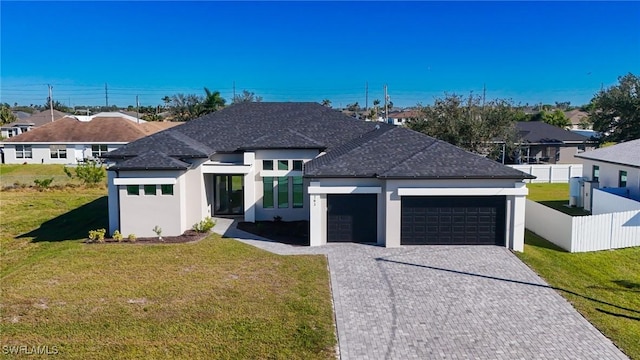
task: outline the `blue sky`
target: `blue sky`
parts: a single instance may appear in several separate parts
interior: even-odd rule
[[[629,2],[240,2],[0,2],[1,45],[0,50],[0,103],[43,104],[47,96],[47,84],[53,84],[54,99],[73,105],[101,105],[105,103],[104,84],[108,83],[109,104],[134,105],[138,94],[142,105],[158,105],[163,96],[178,93],[203,93],[202,87],[221,91],[224,98],[231,99],[234,81],[238,92],[245,88],[270,101],[319,101],[328,97],[335,107],[355,102],[365,105],[365,82],[369,88],[369,106],[375,98],[383,100],[382,85],[387,84],[392,102],[401,106],[430,103],[443,93],[481,94],[485,83],[488,99],[509,98],[522,103],[569,101],[573,104],[585,104],[601,87],[616,84],[618,76],[628,73],[640,74],[640,2]]]

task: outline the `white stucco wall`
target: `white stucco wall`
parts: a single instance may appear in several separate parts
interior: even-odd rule
[[[56,143],[45,143],[26,143],[22,144],[10,143],[4,143],[5,163],[10,164],[20,164],[24,163],[33,164],[77,164],[77,159],[85,159],[91,157],[91,145],[97,145],[95,144]],[[60,159],[51,157],[50,145],[62,145],[66,147],[68,157]],[[16,145],[30,145],[32,149],[32,158],[16,158]],[[124,143],[119,144],[107,144],[108,151],[114,150],[124,145]]]
[[[192,169],[186,171],[184,175],[183,175],[185,183],[185,195],[186,205],[185,218],[187,229],[189,229],[194,225],[210,215],[208,212],[208,205],[206,188],[204,182],[201,164],[205,161],[199,160],[192,164]]]
[[[632,198],[640,199],[640,169],[628,166],[614,164],[585,159],[584,158],[583,167],[583,176],[592,181],[592,173],[593,165],[599,165],[599,187],[603,188],[607,187],[616,188],[618,187],[618,178],[620,170],[627,171],[627,187]]]
[[[160,186],[156,186],[156,196],[145,195],[141,185],[140,195],[128,195],[126,185],[118,186],[119,214],[120,231],[125,237],[129,234],[134,234],[138,237],[145,237],[156,236],[152,229],[157,225],[161,227],[163,236],[171,236],[180,235],[193,224],[187,224],[185,217],[186,211],[182,199],[186,199],[186,180],[184,171],[121,171],[116,175],[120,178],[169,178],[176,179],[173,195],[161,195]]]

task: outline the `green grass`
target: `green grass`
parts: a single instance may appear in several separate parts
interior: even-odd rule
[[[0,164],[0,188],[13,185],[16,183],[24,184],[28,186],[34,184],[33,180],[37,179],[54,178],[52,185],[79,184],[81,182],[75,179],[70,179],[63,171],[64,165],[56,164],[49,164],[45,165],[37,164]]]
[[[523,253],[515,253],[518,257],[533,269],[563,296],[589,321],[608,337],[632,359],[640,359],[640,247],[585,253],[568,253],[527,230],[525,237],[525,248]]]
[[[278,256],[235,241],[212,235],[196,243],[147,245],[137,244],[83,244],[82,240],[89,229],[106,226],[106,198],[104,189],[1,192],[0,267],[0,345],[56,346],[63,358],[77,359],[148,358],[236,359],[241,358],[324,359],[333,357],[335,342],[327,263],[323,256]]]
[[[581,216],[590,215],[589,211],[585,211],[581,208],[575,208],[568,207],[569,201],[569,183],[528,183],[527,187],[529,191],[528,199],[535,201],[559,211],[572,216]]]

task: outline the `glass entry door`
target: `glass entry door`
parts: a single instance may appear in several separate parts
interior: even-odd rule
[[[242,215],[244,211],[243,183],[244,177],[243,175],[214,175],[215,193],[215,204],[214,215]]]

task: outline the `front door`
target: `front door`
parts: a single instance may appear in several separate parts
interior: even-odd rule
[[[242,215],[244,212],[244,204],[243,187],[244,175],[214,175],[215,193],[214,192],[215,204],[214,215]]]

